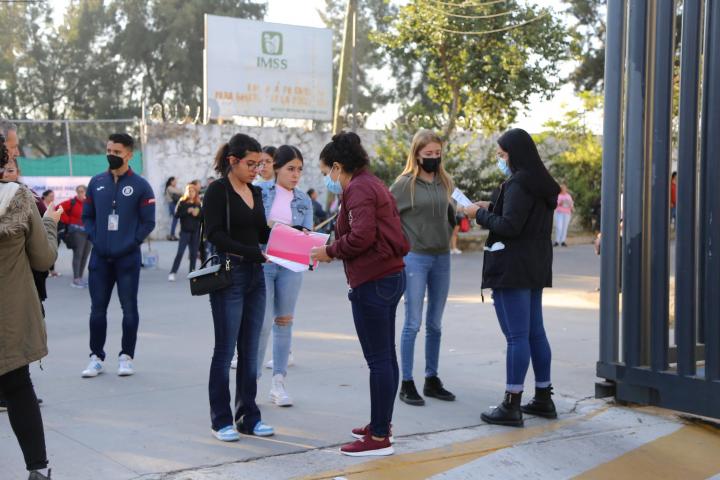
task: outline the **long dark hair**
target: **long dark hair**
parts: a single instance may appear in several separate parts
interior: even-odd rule
[[[539,154],[535,143],[530,135],[524,129],[514,128],[503,133],[497,141],[498,145],[508,154],[508,164],[512,173],[521,175],[525,183],[531,185],[533,190],[542,196],[557,196],[560,190],[559,186],[545,166]]]
[[[173,177],[172,175],[171,178],[170,176],[166,182],[165,187],[166,191],[167,189],[172,183],[175,179],[174,175]]]
[[[360,136],[352,132],[340,132],[332,137],[332,141],[325,146],[321,152],[320,159],[326,166],[331,167],[336,162],[340,164],[346,173],[352,173],[369,165],[369,158],[367,153],[361,144]]]
[[[224,177],[228,174],[230,166],[228,157],[231,155],[239,158],[243,158],[250,152],[261,153],[261,146],[257,140],[245,134],[237,133],[228,142],[220,146],[215,156],[214,165],[214,170]]]
[[[274,155],[273,160],[273,167],[277,176],[277,171],[291,161],[295,159],[299,159],[303,164],[304,162],[303,157],[300,151],[296,147],[289,145],[283,145],[278,147]]]
[[[6,165],[9,161],[9,157],[7,148],[5,144],[5,139],[4,135],[0,134],[0,177],[1,179]]]
[[[262,148],[262,153],[264,153],[268,155],[272,158],[274,158],[275,152],[276,154],[277,148],[274,146],[265,146],[263,147]]]

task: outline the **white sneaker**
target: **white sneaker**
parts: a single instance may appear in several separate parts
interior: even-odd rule
[[[135,373],[132,362],[132,358],[125,354],[121,354],[119,360],[118,373],[117,371],[118,376],[129,376]]]
[[[176,274],[172,273],[171,272],[168,276],[168,281],[171,282],[175,282],[176,280]]]
[[[232,360],[230,365],[231,369],[237,369],[238,361],[238,360],[237,356],[234,356]]]
[[[462,251],[456,248],[455,249],[451,249],[451,254],[462,254]]]
[[[90,361],[86,369],[82,371],[82,378],[92,378],[97,376],[104,371],[103,365],[103,361],[99,359],[96,355],[92,354],[90,358]]]
[[[270,400],[277,405],[283,407],[287,407],[292,406],[293,402],[291,397],[290,397],[285,389],[284,381],[285,377],[281,374],[275,374],[272,379],[272,387],[269,394]]]
[[[294,366],[295,362],[294,361],[294,356],[292,352],[290,352],[288,359],[288,367]],[[265,367],[267,369],[273,369],[273,360],[271,359],[266,362]]]

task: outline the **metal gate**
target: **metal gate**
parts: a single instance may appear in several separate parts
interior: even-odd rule
[[[600,356],[596,374],[607,381],[597,383],[596,396],[614,395],[618,400],[653,405],[720,418],[720,0],[608,0],[607,13],[603,171],[600,327]],[[677,152],[677,207],[674,233],[670,221],[670,163]],[[673,96],[677,30],[680,26],[679,94]],[[674,115],[673,97],[677,99],[679,113]],[[674,310],[670,309],[671,292],[675,297]],[[669,289],[674,276],[674,293]]]

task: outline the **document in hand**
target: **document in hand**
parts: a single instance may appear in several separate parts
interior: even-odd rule
[[[468,198],[462,191],[457,188],[455,188],[451,196],[457,203],[459,205],[462,207],[467,207],[471,205],[472,203]]]
[[[310,252],[313,247],[317,247],[325,245],[329,239],[329,235],[315,232],[306,233],[283,224],[277,223],[272,228],[265,253],[268,259],[272,262],[296,272],[300,272],[308,270],[311,265],[310,256]],[[314,262],[313,268],[317,267],[317,262]]]

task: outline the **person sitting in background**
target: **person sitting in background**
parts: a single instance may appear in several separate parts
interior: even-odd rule
[[[85,231],[82,220],[82,213],[85,200],[86,202],[87,187],[83,185],[76,187],[76,196],[61,203],[60,206],[65,210],[60,220],[67,225],[67,229],[66,236],[73,253],[72,265],[73,269],[73,279],[71,286],[75,288],[87,288],[87,283],[82,279],[92,246]]]
[[[168,281],[174,282],[186,247],[189,248],[189,272],[195,270],[199,247],[200,227],[202,221],[201,210],[201,203],[197,187],[192,184],[188,184],[183,195],[180,199],[174,214],[180,221],[181,227],[180,235],[177,252],[171,271],[168,277]]]
[[[313,219],[314,225],[318,225],[327,219],[328,215],[325,211],[322,206],[318,201],[318,192],[312,188],[307,191],[307,194],[310,198],[312,203],[313,209]]]

